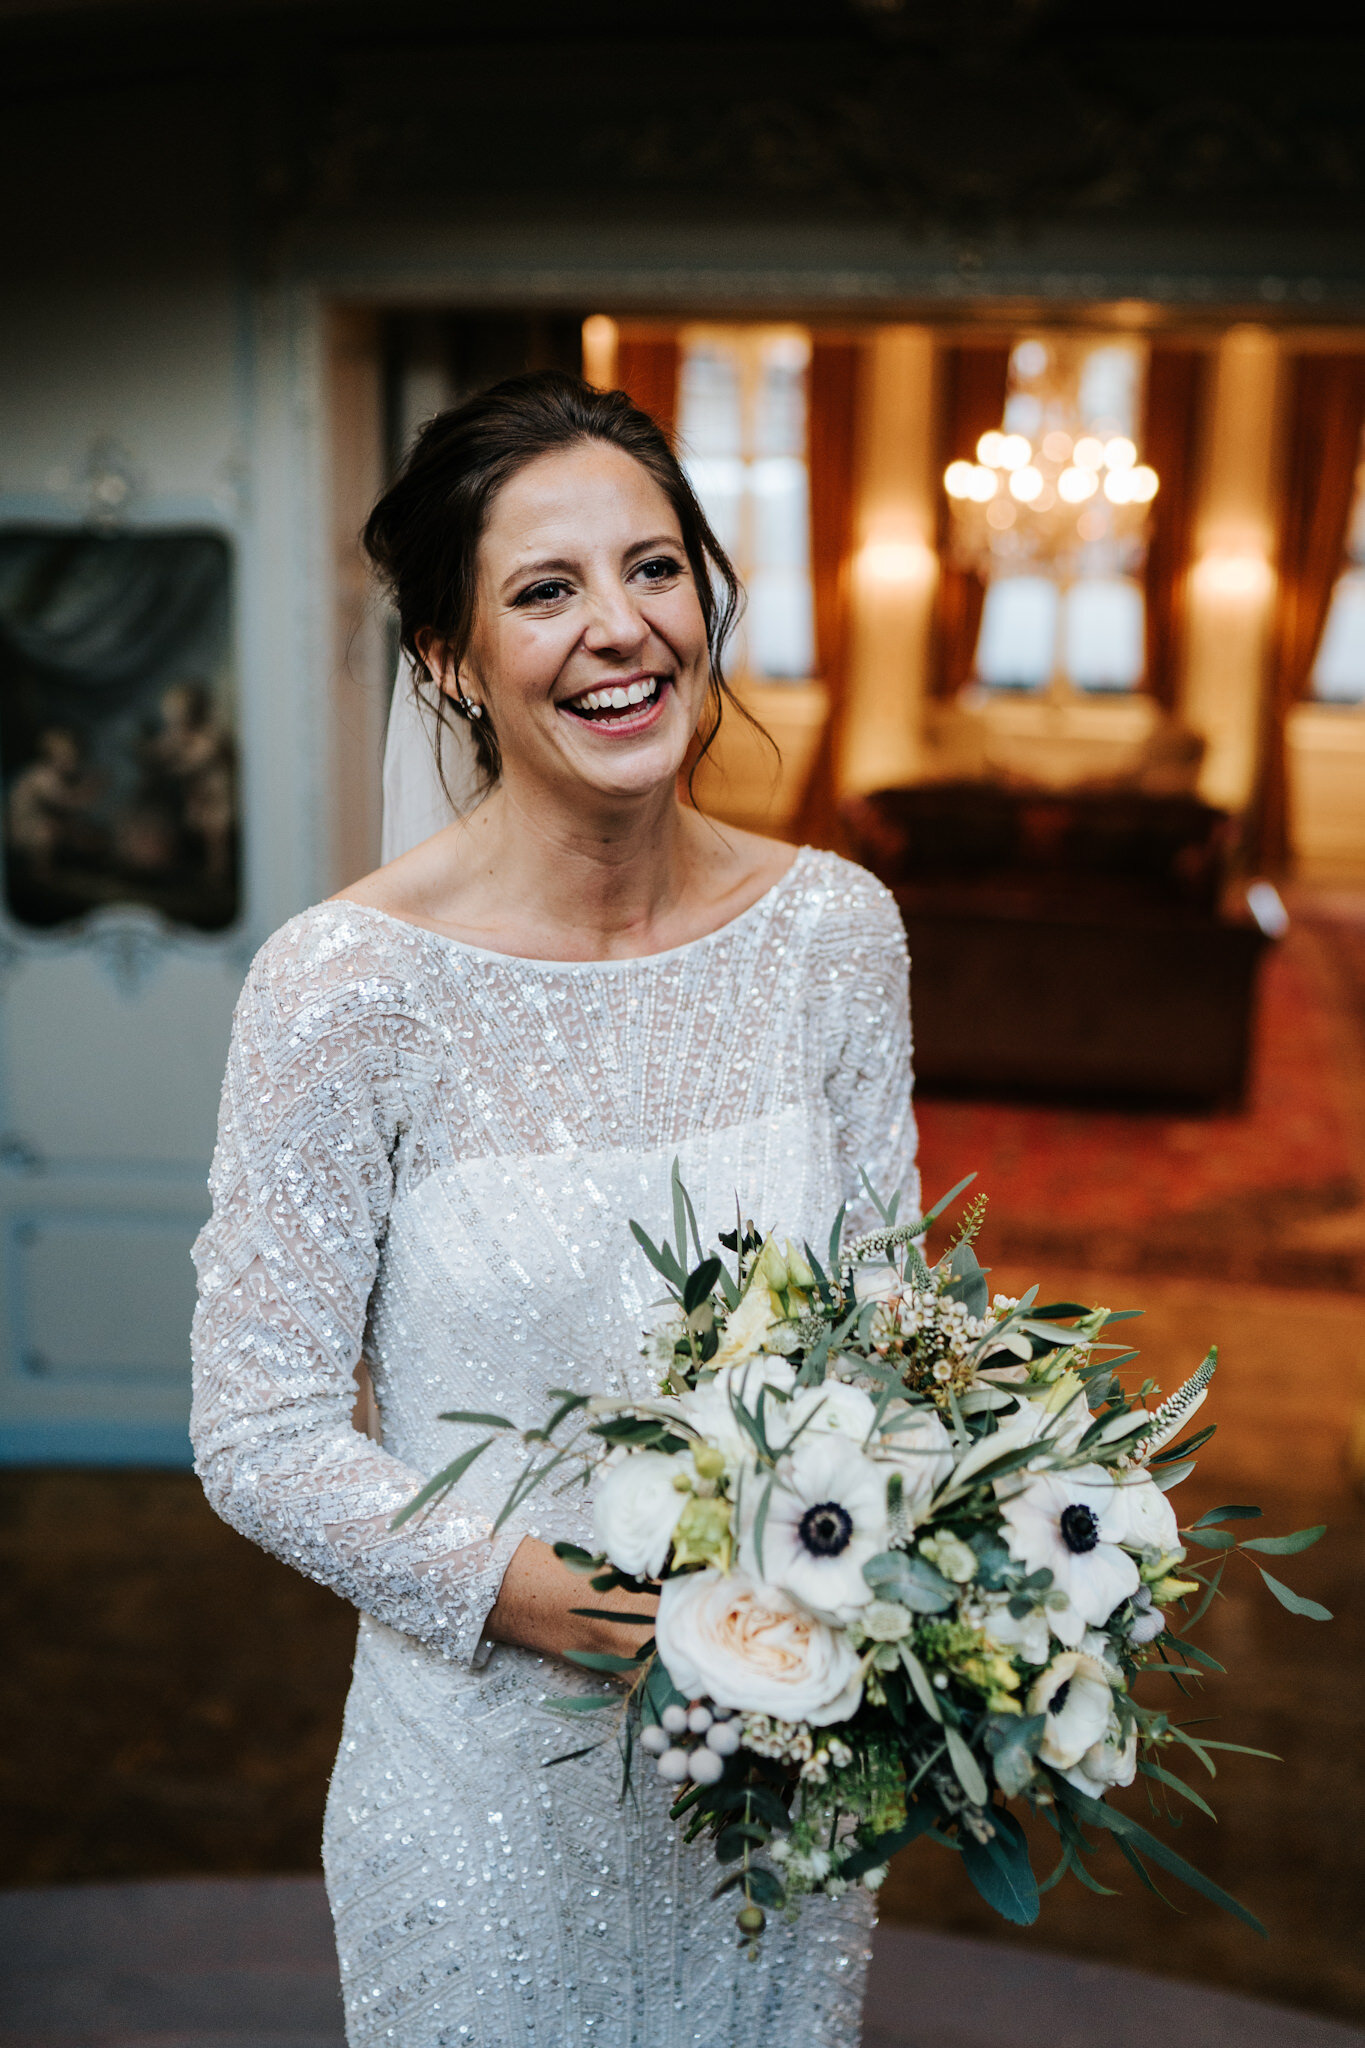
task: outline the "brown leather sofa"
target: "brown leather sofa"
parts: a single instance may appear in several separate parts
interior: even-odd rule
[[[961,1092],[1019,1092],[1066,1100],[1114,1099],[1204,1106],[1239,1102],[1245,1093],[1258,964],[1269,939],[1230,875],[1234,827],[1226,814],[1190,796],[1155,796],[1122,789],[1045,790],[974,782],[940,782],[877,792],[847,804],[844,816],[854,855],[892,888],[906,925],[911,953],[917,1072],[921,1086]]]

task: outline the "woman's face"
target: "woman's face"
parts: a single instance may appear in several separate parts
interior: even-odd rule
[[[676,514],[660,487],[640,464],[613,445],[592,441],[539,457],[520,470],[494,498],[481,542],[474,632],[460,678],[466,697],[485,703],[501,748],[504,779],[515,787],[550,786],[624,800],[672,787],[703,708],[709,673],[705,624]]]

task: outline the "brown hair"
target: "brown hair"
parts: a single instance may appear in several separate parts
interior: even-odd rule
[[[455,664],[464,658],[473,629],[477,587],[477,551],[493,498],[515,473],[542,454],[591,440],[615,446],[640,463],[664,492],[676,514],[705,623],[710,665],[707,726],[696,761],[710,751],[727,702],[754,724],[730,691],[721,666],[726,643],[743,602],[739,582],[663,430],[622,391],[601,392],[566,372],[549,370],[511,377],[436,417],[422,429],[391,486],[378,501],[363,530],[363,544],[393,599],[398,615],[400,644],[421,676],[431,674],[417,647],[418,634],[432,633],[445,643]],[[488,784],[501,771],[498,742],[486,712],[468,725]],[[441,698],[436,758],[449,714]]]

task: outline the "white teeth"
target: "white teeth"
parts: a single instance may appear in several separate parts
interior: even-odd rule
[[[596,691],[590,691],[572,701],[574,708],[595,712],[626,709],[653,700],[657,694],[659,685],[657,677],[651,677],[642,682]]]

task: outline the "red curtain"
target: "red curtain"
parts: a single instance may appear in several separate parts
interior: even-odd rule
[[[977,573],[954,565],[949,558],[950,527],[948,501],[940,486],[943,471],[953,459],[974,460],[977,441],[987,429],[1000,427],[1006,397],[1010,350],[1000,345],[956,345],[941,353],[937,479],[940,571],[935,604],[931,685],[934,696],[951,699],[971,677],[986,589]]]
[[[1292,844],[1287,782],[1286,722],[1292,707],[1306,695],[1335,583],[1343,564],[1365,416],[1365,353],[1300,353],[1291,360],[1289,383],[1289,447],[1278,564],[1279,586],[1272,638],[1260,780],[1253,817],[1250,850],[1257,865],[1277,871],[1286,864]]]
[[[1155,344],[1149,357],[1142,459],[1158,472],[1159,490],[1152,507],[1145,572],[1146,689],[1167,711],[1176,711],[1185,628],[1187,579],[1190,559],[1195,472],[1207,384],[1207,353],[1187,346]]]
[[[638,407],[650,415],[671,438],[676,424],[680,352],[676,338],[671,336],[637,338],[622,334],[617,347],[616,381]]]
[[[848,585],[853,542],[859,349],[855,344],[815,338],[808,375],[808,449],[812,572],[818,668],[829,696],[830,711],[799,821],[799,834],[808,844],[840,850],[840,832],[837,803],[837,769],[847,695]]]

